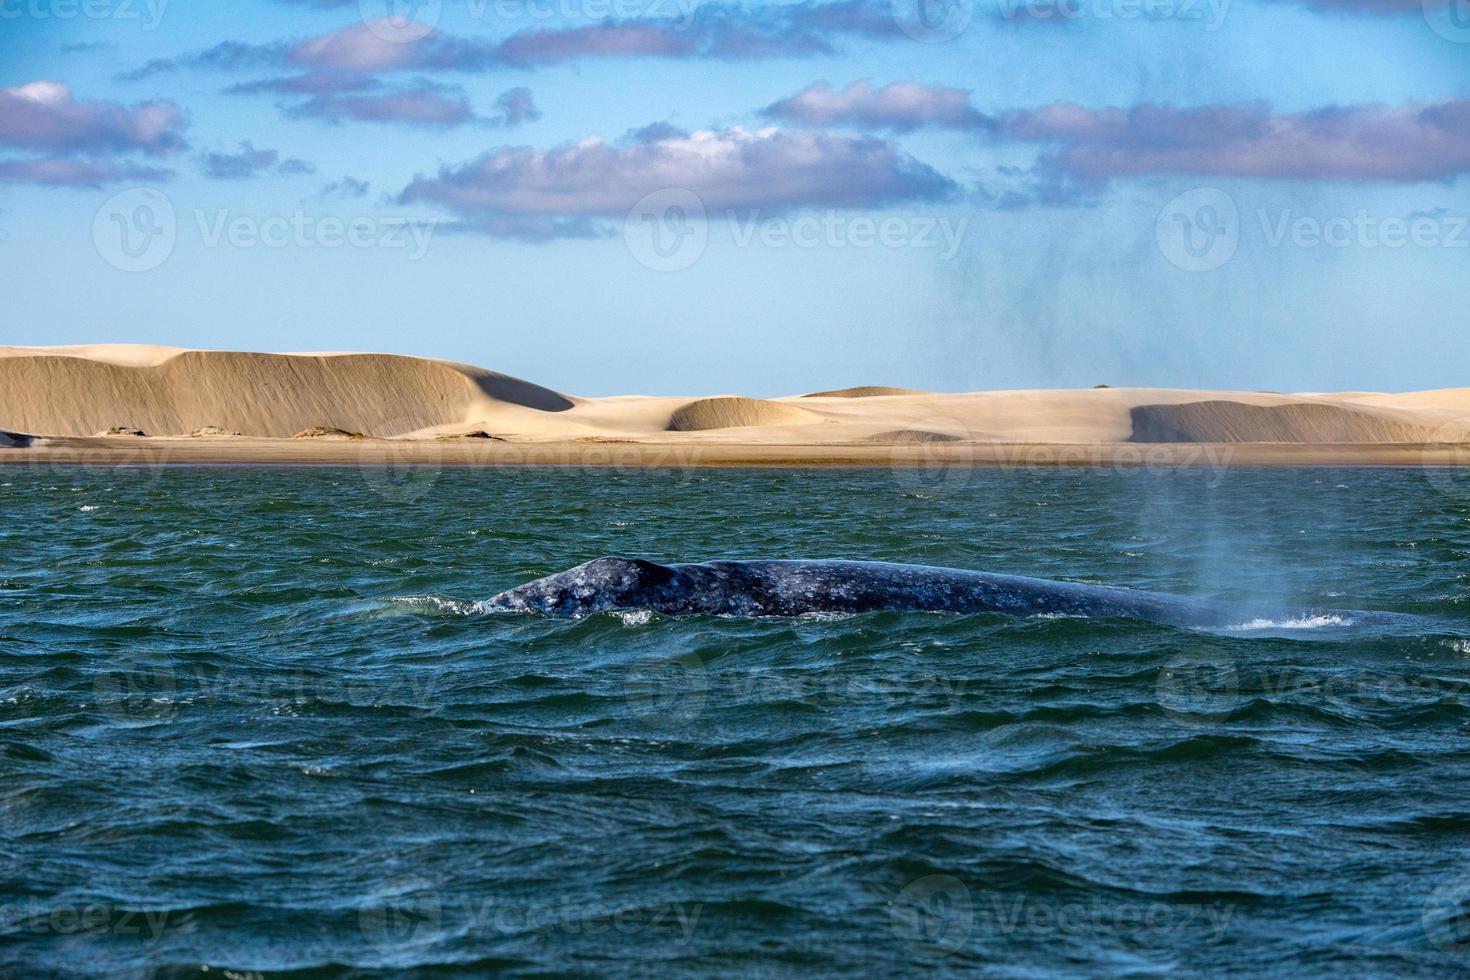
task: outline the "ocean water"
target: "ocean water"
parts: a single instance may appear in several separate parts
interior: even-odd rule
[[[1039,976],[1451,976],[1470,964],[1470,473],[1380,470],[1216,471],[479,471],[210,468],[0,470],[0,976],[786,976],[800,974]],[[728,557],[850,557],[949,565],[1230,598],[1246,611],[1237,629],[1203,633],[1131,621],[894,614],[753,621],[606,614],[578,621],[476,613],[475,602],[499,590],[606,553],[668,561]],[[1413,627],[1366,627],[1330,614],[1280,619],[1285,606],[1391,610],[1425,617]]]

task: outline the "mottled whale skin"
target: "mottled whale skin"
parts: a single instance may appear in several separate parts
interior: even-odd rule
[[[788,617],[816,613],[846,614],[879,611],[919,611],[1136,618],[1173,626],[1222,626],[1231,622],[1230,609],[1204,601],[1160,593],[957,569],[879,562],[840,560],[754,560],[662,565],[640,559],[603,557],[498,594],[481,604],[486,610],[533,611],[555,616],[578,617],[615,610],[648,610],[672,616]]]

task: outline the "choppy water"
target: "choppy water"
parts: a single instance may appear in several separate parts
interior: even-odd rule
[[[1470,966],[1470,510],[1470,473],[1299,471],[1217,473],[772,471],[599,473],[202,469],[108,471],[0,469],[0,828],[0,973],[182,976],[284,971],[318,974],[787,976],[795,973],[1146,976],[1164,974],[1445,976]],[[1373,608],[1432,616],[1429,630],[1357,629],[1327,622],[1257,623],[1253,632],[1196,633],[1137,622],[890,614],[783,622],[598,615],[581,622],[472,614],[475,599],[603,553],[670,561],[722,557],[854,557],[950,565],[1224,597],[1246,604]]]

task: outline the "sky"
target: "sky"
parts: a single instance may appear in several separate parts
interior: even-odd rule
[[[470,362],[581,395],[743,393],[763,397],[868,383],[946,390],[1129,385],[1308,391],[1416,389],[1470,385],[1470,4],[1465,0],[836,0],[757,4],[675,0],[0,0],[0,264],[6,311],[0,344],[126,343],[273,351],[389,351]]]

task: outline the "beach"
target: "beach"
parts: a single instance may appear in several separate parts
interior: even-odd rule
[[[738,394],[581,397],[479,367],[424,358],[372,353],[262,354],[118,344],[77,347],[0,347],[0,463],[123,465],[232,464],[644,467],[793,466],[1058,467],[1458,466],[1470,462],[1470,388],[1403,393],[1291,393],[1145,388],[1107,388],[939,393],[870,385],[761,399]]]

